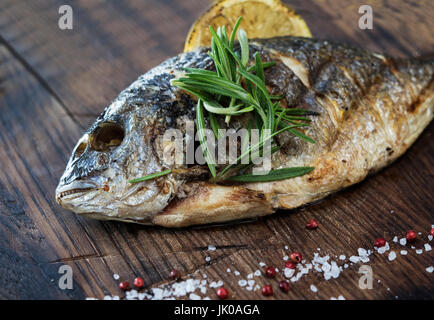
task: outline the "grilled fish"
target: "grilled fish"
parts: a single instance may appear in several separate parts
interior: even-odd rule
[[[382,54],[372,53],[347,45],[320,40],[294,37],[251,40],[250,51],[259,53],[263,61],[273,61],[277,63],[265,71],[267,85],[271,93],[284,96],[282,103],[289,108],[296,106],[314,111],[319,115],[311,116],[311,125],[303,131],[317,142],[312,144],[283,132],[276,139],[281,147],[272,157],[272,169],[299,166],[311,166],[316,168],[310,173],[293,179],[259,183],[215,184],[209,182],[207,166],[181,164],[169,165],[162,156],[163,144],[160,136],[171,127],[185,132],[185,123],[194,119],[196,104],[194,97],[171,85],[171,80],[181,76],[185,67],[212,69],[213,65],[206,48],[182,54],[168,60],[141,76],[126,89],[108,106],[91,127],[78,141],[56,190],[56,200],[62,207],[91,218],[175,227],[221,222],[270,215],[278,209],[295,208],[322,198],[341,189],[361,181],[368,175],[391,163],[407,150],[433,118],[434,96],[434,61],[423,61],[416,59],[396,59]],[[153,180],[129,184],[129,180],[168,169],[173,169],[171,173]],[[241,126],[239,119],[230,124]]]

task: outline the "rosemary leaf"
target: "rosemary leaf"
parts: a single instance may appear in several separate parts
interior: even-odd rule
[[[255,182],[267,182],[271,181],[282,180],[296,177],[304,175],[314,170],[314,167],[292,167],[290,168],[285,168],[272,170],[267,174],[262,175],[258,174],[250,174],[234,176],[227,178],[227,180],[237,182],[242,182],[246,183]]]
[[[129,180],[129,183],[136,183],[140,182],[154,179],[167,174],[171,173],[171,169],[168,169],[161,172],[155,173],[139,178],[131,180]]]

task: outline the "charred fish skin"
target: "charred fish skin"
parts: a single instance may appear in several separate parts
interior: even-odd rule
[[[362,180],[369,174],[387,165],[398,157],[410,146],[432,119],[434,103],[433,81],[434,63],[397,59],[328,41],[292,37],[253,40],[250,46],[252,53],[259,52],[263,60],[275,61],[276,65],[266,69],[266,82],[272,94],[282,94],[287,107],[300,107],[315,111],[321,115],[311,117],[312,125],[304,132],[316,140],[316,144],[310,144],[284,133],[277,137],[282,149],[273,155],[273,168],[297,166],[314,166],[315,170],[310,174],[293,179],[274,182],[219,186],[208,183],[206,174],[186,165],[176,166],[185,174],[170,174],[155,180],[132,184],[128,180],[174,167],[165,163],[161,155],[161,135],[169,128],[184,130],[186,120],[194,120],[196,101],[189,95],[172,86],[170,81],[182,75],[185,67],[212,69],[212,62],[205,48],[173,57],[140,77],[111,103],[76,145],[56,191],[56,199],[64,207],[77,213],[95,218],[176,227],[234,220],[270,214],[278,208],[293,208],[322,198],[333,192]]]

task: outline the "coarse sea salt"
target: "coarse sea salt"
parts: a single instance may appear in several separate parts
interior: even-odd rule
[[[221,281],[214,281],[209,284],[209,287],[212,288],[217,288],[223,286],[223,281],[219,280]]]
[[[407,250],[401,250],[400,253],[402,255],[407,255],[408,251],[407,253]]]
[[[205,259],[206,262],[209,262],[211,259],[211,257],[207,256]]]
[[[383,254],[389,250],[390,248],[389,244],[390,243],[386,242],[385,246],[378,248],[377,251],[378,253]]]
[[[318,293],[318,290],[316,286],[315,285],[311,285],[310,288],[311,291],[316,293],[317,291]]]
[[[247,285],[247,281],[243,279],[238,281],[238,285],[241,287],[243,287]]]
[[[113,274],[113,278],[116,280],[117,280],[121,277],[117,274]]]
[[[396,235],[393,239],[393,242],[396,242],[394,243],[398,242],[398,238]]]
[[[430,241],[432,241],[433,237],[432,235],[428,235],[429,242]]]
[[[427,272],[432,273],[434,271],[434,267],[432,266],[428,267],[426,269]]]
[[[425,242],[424,247],[425,251],[427,252],[432,250],[432,248],[430,244],[426,243]]]
[[[400,244],[404,246],[405,246],[407,242],[406,238],[401,238],[399,241]]]
[[[258,268],[254,273],[255,276],[261,276],[261,272]]]
[[[208,251],[215,251],[216,249],[216,247],[212,245],[208,245]]]
[[[419,255],[423,253],[423,250],[421,249],[417,249],[416,251],[416,255],[417,254]]]
[[[393,251],[391,251],[388,256],[389,261],[392,261],[396,259],[396,253]]]

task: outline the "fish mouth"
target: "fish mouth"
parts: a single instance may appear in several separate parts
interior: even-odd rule
[[[76,196],[79,194],[87,192],[98,188],[98,184],[97,186],[94,182],[88,181],[74,181],[70,183],[65,185],[59,184],[59,185],[56,189],[56,198],[60,203],[60,200],[68,196],[72,195]]]

